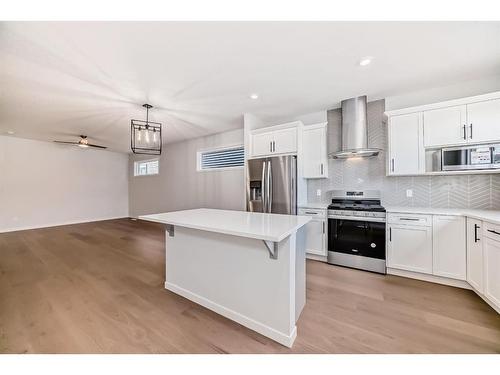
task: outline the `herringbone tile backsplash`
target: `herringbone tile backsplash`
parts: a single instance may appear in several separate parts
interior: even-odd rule
[[[383,206],[400,206],[489,209],[500,209],[500,174],[440,176],[385,177],[386,160],[387,128],[383,114],[385,106],[383,100],[368,103],[368,129],[369,147],[375,147],[383,150],[377,157],[364,159],[353,159],[341,160],[329,159],[329,179],[308,180],[308,202],[328,202],[331,198],[330,190],[341,189],[355,189],[360,190],[375,189],[381,191]],[[328,111],[328,124],[329,152],[340,149],[340,134],[341,118],[340,109]],[[406,189],[413,189],[413,197],[406,198]],[[316,189],[321,189],[322,193],[321,197],[316,196]]]

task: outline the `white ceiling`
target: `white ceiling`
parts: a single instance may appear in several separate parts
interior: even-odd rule
[[[164,124],[164,140],[171,142],[241,127],[243,113],[250,112],[270,121],[334,107],[344,98],[367,93],[370,100],[495,75],[500,72],[500,23],[462,22],[444,23],[334,22],[94,22],[2,22],[0,26],[0,135],[12,129],[16,136],[46,140],[60,139],[71,140],[78,134],[88,134],[91,141],[109,146],[113,150],[129,152],[130,118],[142,119],[146,116],[141,105],[146,102],[155,105],[149,118]],[[374,56],[373,63],[365,68],[358,65],[360,57]],[[255,92],[261,97],[252,101],[248,95]]]

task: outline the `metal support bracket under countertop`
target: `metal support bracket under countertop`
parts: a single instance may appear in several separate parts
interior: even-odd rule
[[[270,241],[262,240],[263,242],[266,246],[269,252],[270,258],[276,260],[278,257],[278,247],[279,243]]]

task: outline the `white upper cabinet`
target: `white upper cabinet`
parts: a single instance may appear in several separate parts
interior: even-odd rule
[[[449,216],[433,215],[433,274],[439,276],[462,280],[466,280],[466,229],[465,218],[460,216]]]
[[[500,99],[496,99],[469,104],[467,106],[467,119],[469,142],[471,143],[482,142],[480,143],[489,142],[500,142]]]
[[[412,113],[403,115],[393,116],[389,118],[389,143],[388,174],[393,175],[418,174],[420,171],[420,157],[421,149],[420,145],[421,121],[421,113]]]
[[[297,127],[295,126],[285,127],[279,126],[277,127],[272,127],[264,129],[258,129],[251,134],[251,157],[270,156],[277,154],[282,154],[297,153]]]
[[[312,125],[303,128],[302,137],[302,158],[303,178],[324,178],[328,177],[327,137],[327,123],[322,124]]]
[[[482,231],[483,223],[479,220],[467,218],[467,281],[474,289],[480,293],[484,293],[484,283],[483,260],[483,244]]]
[[[252,135],[251,148],[251,156],[263,156],[272,153],[272,148],[273,134],[271,131],[266,133],[260,133]]]
[[[424,130],[424,147],[431,147],[478,143],[495,142],[500,141],[500,99],[496,99],[449,107],[425,111],[423,112]]]
[[[279,130],[274,131],[273,134],[274,139],[273,152],[278,154],[287,153],[292,153],[297,152],[297,129],[296,127],[290,128]]]
[[[431,110],[423,112],[424,134],[424,146],[427,147],[444,146],[453,144],[456,145],[467,143],[468,138],[466,120],[466,105],[461,105]]]
[[[426,163],[430,164],[430,159],[426,160],[436,149],[456,146],[493,143],[500,143],[500,91],[482,95],[457,99],[444,102],[394,110],[385,112],[389,119],[388,143],[389,147],[388,160],[388,175],[417,175],[426,173]],[[442,171],[431,168],[427,171],[430,173]]]

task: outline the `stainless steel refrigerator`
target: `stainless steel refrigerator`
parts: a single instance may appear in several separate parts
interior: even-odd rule
[[[297,167],[296,156],[278,156],[248,160],[247,168],[247,211],[296,215],[297,211]]]

